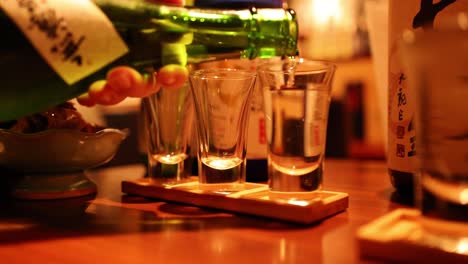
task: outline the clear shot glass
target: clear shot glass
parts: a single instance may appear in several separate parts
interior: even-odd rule
[[[452,223],[463,223],[466,229],[468,222],[468,108],[468,32],[465,26],[463,30],[454,28],[431,30],[416,33],[406,32],[400,44],[402,48],[401,58],[407,74],[406,78],[414,93],[416,100],[415,108],[416,116],[415,121],[416,137],[412,145],[414,149],[402,149],[402,151],[416,151],[419,170],[415,193],[415,200],[425,220],[445,221]],[[398,98],[402,104],[406,94],[400,93]],[[465,231],[465,240],[468,233]]]
[[[201,189],[217,192],[235,192],[243,189],[246,178],[246,140],[248,127],[247,123],[250,110],[250,103],[256,79],[255,71],[221,68],[215,68],[195,71],[189,77],[192,90],[195,107],[198,141],[198,163],[199,185]]]
[[[322,61],[314,61],[301,58],[295,58],[261,65],[258,69],[260,83],[263,91],[264,99],[268,154],[268,178],[271,195],[285,193],[286,197],[294,193],[304,193],[319,190],[322,184],[324,164],[326,135],[329,109],[331,97],[331,85],[335,70],[335,65],[331,63]]]
[[[191,91],[187,82],[185,85],[177,89],[169,89],[161,88],[158,92],[143,99],[143,103],[142,112],[144,116],[144,130],[146,137],[148,164],[148,175],[156,184],[165,185],[171,185],[185,182],[191,178],[193,158],[191,154],[191,146],[193,135],[194,118],[193,107],[193,102],[191,96]]]

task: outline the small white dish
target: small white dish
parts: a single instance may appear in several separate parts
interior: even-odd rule
[[[53,129],[30,134],[14,132],[8,130],[0,129],[0,170],[7,171],[7,175],[14,179],[13,196],[26,199],[51,199],[75,197],[96,193],[96,185],[88,180],[83,171],[100,166],[111,160],[117,152],[121,142],[126,138],[129,133],[125,130],[107,128],[94,133],[89,133],[65,129]]]

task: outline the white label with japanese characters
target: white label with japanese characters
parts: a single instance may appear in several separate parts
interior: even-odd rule
[[[118,34],[113,25],[106,16],[92,1],[85,0],[0,0],[0,7],[16,24],[32,44],[38,52],[66,83],[70,85],[91,74],[128,52],[128,48]]]

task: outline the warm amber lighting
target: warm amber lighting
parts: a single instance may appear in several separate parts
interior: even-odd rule
[[[297,11],[300,26],[300,34],[303,38],[301,45],[300,52],[303,56],[322,59],[350,58],[353,53],[353,43],[357,26],[356,18],[357,16],[357,1],[353,0],[312,0],[302,1],[296,0],[290,5]]]
[[[341,0],[313,0],[311,6],[312,15],[311,17],[313,20],[315,25],[320,26],[324,26],[330,23],[341,24],[343,21],[343,8],[340,4]]]
[[[309,205],[309,202],[304,200],[302,200],[290,199],[292,200],[288,200],[287,203],[290,204],[300,206],[305,206]]]
[[[460,192],[460,203],[464,205],[468,205],[468,189],[465,189]]]
[[[0,223],[0,231],[4,232],[9,231],[21,230],[25,230],[30,229],[36,226],[36,224],[21,223],[17,223],[3,222],[5,223]]]
[[[456,252],[462,254],[468,254],[468,238],[462,238],[458,243],[456,248]]]
[[[455,185],[449,182],[439,180],[435,178],[428,176],[424,176],[421,183],[424,187],[427,190],[435,195],[441,197],[445,197],[449,201],[457,204],[468,205],[468,185],[462,183]]]
[[[460,12],[457,16],[457,18],[458,26],[463,30],[468,30],[468,14],[464,12]]]

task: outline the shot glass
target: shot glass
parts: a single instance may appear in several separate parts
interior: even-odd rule
[[[259,66],[258,70],[260,82],[264,96],[265,116],[267,139],[268,178],[271,195],[287,192],[287,196],[293,192],[308,192],[320,189],[322,184],[328,114],[331,97],[331,86],[335,69],[335,64],[298,58],[282,60],[276,63],[270,63]]]
[[[194,123],[193,102],[191,96],[191,91],[187,82],[184,86],[177,89],[168,89],[162,88],[158,92],[143,99],[142,111],[144,116],[144,123],[143,127],[146,137],[148,164],[148,176],[156,183],[162,185],[171,185],[183,182],[189,180],[191,177],[193,157],[191,155],[192,130]]]
[[[198,141],[198,169],[200,189],[218,192],[235,192],[243,189],[246,177],[246,140],[248,129],[247,123],[249,115],[251,97],[256,79],[256,73],[251,71],[221,68],[196,70],[189,76],[195,107]]]
[[[468,104],[468,31],[446,30],[430,30],[416,34],[407,32],[402,43],[402,54],[401,58],[407,74],[407,82],[415,92],[416,102],[416,145],[419,173],[415,191],[416,195],[415,199],[422,213],[424,219],[447,222],[461,222],[465,224],[465,231],[468,220]]]

